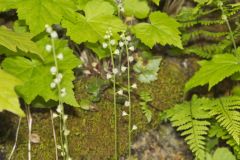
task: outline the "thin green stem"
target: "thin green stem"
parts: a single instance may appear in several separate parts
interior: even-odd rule
[[[113,73],[113,84],[114,100],[114,131],[115,147],[115,160],[118,160],[118,136],[117,132],[118,133],[117,129],[118,125],[117,116],[117,111],[116,96],[116,74]],[[112,68],[115,69],[115,65],[114,58],[110,42],[109,43],[109,48],[111,56],[111,58]]]
[[[129,116],[128,131],[128,140],[129,146],[128,145],[129,158],[131,155],[131,140],[132,124],[131,120],[132,118],[132,114],[131,99],[131,88],[130,73],[130,66],[129,55],[128,46],[126,43],[125,47],[127,56],[127,64],[128,72],[127,70],[128,78],[128,100],[130,105],[129,106]]]

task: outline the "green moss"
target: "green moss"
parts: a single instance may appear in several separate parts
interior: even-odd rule
[[[69,109],[68,112],[69,116],[68,123],[68,127],[71,132],[69,139],[69,146],[71,155],[74,160],[87,159],[101,160],[102,159],[111,159],[114,153],[114,127],[113,122],[114,120],[112,98],[112,90],[108,89],[103,94],[100,102],[95,104],[95,111],[86,111],[79,109]],[[146,119],[142,113],[138,100],[134,96],[133,101],[133,124],[138,125],[138,130],[133,133],[133,141],[138,133],[143,132],[155,127],[159,124],[158,119],[158,114],[157,110],[162,110],[171,106],[180,100],[181,102],[183,85],[185,80],[184,75],[178,65],[169,60],[164,60],[164,61],[160,70],[158,80],[149,84],[138,84],[138,92],[142,91],[146,91],[150,92],[154,99],[152,103],[155,108],[150,108],[153,112],[153,120],[149,125]],[[37,160],[43,159],[44,160],[53,160],[55,155],[50,116],[49,111],[45,110],[45,111],[33,113],[33,133],[38,134],[41,138],[40,144],[32,144],[32,159]],[[128,144],[128,121],[127,117],[120,117],[122,111],[128,109],[118,103],[118,116],[119,121],[118,125],[119,141],[119,151],[120,155],[126,155]],[[25,119],[21,126],[17,151],[14,155],[14,160],[25,160],[27,156],[27,139],[28,131],[26,121]],[[83,78],[75,83],[75,90],[77,99],[80,100],[88,97],[85,86],[88,81],[86,78]],[[14,141],[6,141],[5,145],[7,152],[9,154]],[[58,120],[54,120],[57,127],[58,125]]]

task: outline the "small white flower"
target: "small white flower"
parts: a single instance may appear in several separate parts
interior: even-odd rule
[[[109,39],[110,37],[108,34],[104,36],[104,39]]]
[[[121,12],[124,12],[125,10],[122,6],[120,9]]]
[[[61,145],[57,145],[57,149],[61,150],[62,149]]]
[[[57,69],[56,66],[52,66],[50,69],[51,74],[54,75],[57,73]]]
[[[53,81],[50,85],[51,89],[57,88],[56,87],[56,83],[54,82]]]
[[[58,114],[54,113],[53,114],[53,118],[57,118],[58,116]]]
[[[60,79],[64,78],[63,77],[62,73],[58,73],[56,77],[56,78]]]
[[[133,83],[131,87],[135,89],[137,89],[137,84],[135,82],[134,85]]]
[[[127,36],[126,39],[127,41],[131,41],[131,36]]]
[[[63,60],[64,56],[63,57],[63,53],[59,53],[57,56],[57,57],[59,60]]]
[[[136,125],[133,125],[132,129],[133,131],[138,129]]]
[[[90,75],[92,73],[88,70],[84,70],[83,73],[86,75]]]
[[[130,102],[129,101],[125,101],[124,106],[129,107],[130,106]]]
[[[55,78],[54,81],[54,83],[59,84],[61,81],[61,79],[59,78]]]
[[[128,59],[129,62],[133,62],[134,58],[133,56],[129,56]]]
[[[58,105],[57,109],[55,110],[59,113],[61,113],[61,112],[63,108],[63,106],[62,105]]]
[[[113,74],[117,74],[118,73],[118,69],[117,68],[113,68],[112,70]]]
[[[62,97],[66,96],[66,88],[62,88],[60,91],[61,98]]]
[[[52,28],[53,27],[50,26],[46,27],[46,31],[47,33],[51,33],[52,32]]]
[[[45,47],[45,49],[47,52],[51,52],[52,48],[53,47],[49,44],[48,43]]]
[[[135,51],[134,46],[133,46],[129,47],[130,52],[131,51],[134,51],[134,49]]]
[[[67,160],[72,160],[71,156],[70,158],[69,156]]]
[[[71,133],[70,132],[69,130],[64,130],[64,135],[67,136]]]
[[[102,43],[103,48],[107,48],[108,44],[104,42],[103,45]]]
[[[68,115],[64,115],[63,118],[64,122],[65,121],[68,119]]]
[[[120,36],[120,38],[125,39],[125,34],[123,32]]]
[[[119,43],[120,48],[121,47],[125,46],[124,45],[124,44],[121,40]]]
[[[92,65],[92,67],[96,68],[96,67],[98,63],[96,62],[94,62],[90,65]]]
[[[123,66],[121,66],[121,71],[124,72],[127,70],[127,67]]]
[[[123,117],[128,115],[127,112],[123,111],[122,114]]]
[[[110,40],[110,44],[112,45],[115,45],[115,40]]]
[[[52,36],[50,37],[54,39],[58,38],[58,35],[56,31],[53,31],[49,34]]]
[[[120,53],[119,49],[116,49],[114,52],[114,54],[119,55]]]
[[[106,77],[108,78],[106,79],[111,79],[112,77],[113,76],[109,73],[107,73]]]
[[[117,94],[122,95],[123,95],[123,90],[122,89],[118,91]]]

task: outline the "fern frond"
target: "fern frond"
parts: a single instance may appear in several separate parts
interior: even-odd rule
[[[214,100],[211,101],[208,107],[209,113],[210,115],[215,117],[218,123],[227,130],[230,135],[231,135],[238,145],[240,144],[240,111],[239,113],[240,107],[240,97],[235,97],[231,96],[229,97],[225,97]]]
[[[233,139],[231,135],[228,134],[228,133],[223,127],[216,123],[216,124],[211,125],[211,127],[209,131],[209,137],[215,137],[220,138],[225,141],[226,141],[227,144],[232,147],[233,151],[234,151],[234,155],[236,155],[237,159],[240,159],[240,145],[238,145],[234,139]]]
[[[185,136],[185,140],[189,146],[191,150],[196,156],[199,159],[204,159],[205,155],[205,135],[207,135],[208,129],[209,124],[210,126],[210,122],[206,120],[210,117],[207,112],[200,108],[203,102],[204,104],[207,99],[201,98],[202,99],[198,99],[194,96],[191,102],[183,102],[185,103],[175,105],[174,107],[170,109],[166,112],[171,121],[173,126],[177,127],[177,130],[180,131],[182,136]]]

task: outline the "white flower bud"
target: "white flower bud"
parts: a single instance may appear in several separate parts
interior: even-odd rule
[[[131,37],[129,36],[127,36],[126,39],[127,41],[131,41]]]
[[[125,10],[122,6],[120,9],[121,12],[125,12]]]
[[[88,70],[84,70],[83,73],[86,75],[90,75],[92,73]]]
[[[66,89],[64,88],[63,87],[60,91],[60,96],[62,97],[66,96]]]
[[[68,119],[68,115],[64,115],[63,118],[64,122],[65,121]]]
[[[56,66],[52,66],[50,69],[51,74],[54,75],[57,73],[57,69]]]
[[[127,112],[123,111],[122,114],[123,117],[128,115]]]
[[[49,44],[48,43],[45,47],[45,49],[47,52],[51,52],[52,48],[53,47]]]
[[[124,45],[124,44],[121,40],[119,43],[120,48],[121,47],[125,46]]]
[[[117,94],[122,95],[123,95],[123,90],[122,89],[118,91]]]
[[[56,77],[56,78],[60,79],[64,78],[63,77],[62,73],[58,73]]]
[[[71,133],[70,132],[69,130],[64,130],[64,135],[67,136]]]
[[[134,49],[135,51],[134,46],[133,46],[129,47],[130,52],[131,51],[134,51]]]
[[[106,77],[107,79],[111,79],[112,77],[113,76],[109,73],[107,73]]]
[[[108,44],[104,42],[103,45],[102,43],[103,48],[107,48]]]
[[[115,45],[115,40],[110,40],[110,44],[112,45]]]
[[[50,37],[54,39],[58,38],[58,35],[56,31],[53,31],[49,34],[52,36]]]
[[[92,67],[96,68],[96,67],[98,63],[96,62],[94,62],[90,65],[92,65]]]
[[[46,31],[47,33],[51,33],[53,31],[51,26],[47,26],[49,27],[46,27]]]
[[[118,69],[117,68],[113,68],[112,70],[113,74],[117,74],[118,73]]]
[[[57,57],[59,60],[63,60],[64,56],[63,57],[63,53],[59,53],[57,56]]]
[[[119,55],[120,53],[119,49],[116,49],[114,52],[114,54]]]
[[[56,87],[56,83],[54,82],[53,81],[50,85],[51,89],[57,88]]]
[[[61,79],[59,78],[55,78],[54,81],[54,83],[59,84],[61,81]]]
[[[136,125],[133,125],[132,129],[133,131],[138,129]]]
[[[54,113],[53,114],[53,118],[57,118],[58,116],[58,114]]]
[[[121,66],[121,71],[124,72],[127,70],[127,67],[123,66]]]
[[[135,89],[137,89],[137,84],[135,82],[131,87]]]
[[[130,102],[129,101],[125,101],[124,106],[129,107],[130,106]]]
[[[133,56],[129,56],[128,59],[129,62],[133,62],[134,58]]]

